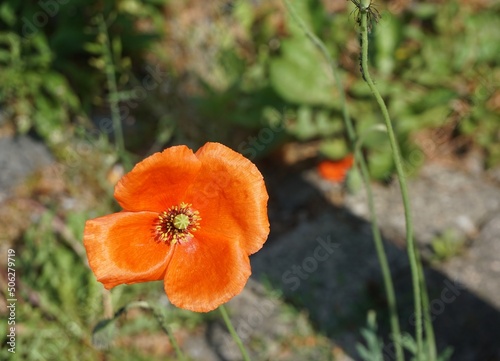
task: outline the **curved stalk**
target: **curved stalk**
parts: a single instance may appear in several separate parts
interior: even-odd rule
[[[356,163],[359,167],[363,182],[367,193],[368,205],[371,217],[370,221],[372,233],[376,251],[383,277],[390,318],[391,332],[395,348],[396,356],[396,361],[404,361],[404,356],[401,339],[401,334],[397,308],[396,298],[388,261],[382,240],[373,199],[373,195],[368,168],[365,159],[359,146],[359,140],[356,135],[355,129],[346,104],[345,94],[340,76],[337,72],[338,68],[336,63],[331,56],[324,44],[307,26],[302,19],[297,13],[294,7],[289,0],[285,0],[286,5],[291,15],[314,45],[318,48],[323,55],[330,66],[339,92],[343,115],[344,122],[347,130],[348,137],[354,152]]]
[[[108,100],[110,105],[111,113],[111,117],[113,125],[117,152],[126,170],[128,171],[132,169],[132,165],[126,151],[119,107],[117,79],[116,81],[115,69],[107,25],[102,14],[98,15],[98,23],[99,33],[103,35],[104,44],[103,45],[103,55],[105,62],[105,66],[104,71],[106,75],[107,83],[109,90]]]
[[[224,321],[234,341],[235,341],[239,348],[244,361],[249,361],[251,360],[240,338],[236,332],[232,324],[226,309],[224,305],[220,305],[219,309],[222,315]]]
[[[359,10],[361,38],[361,62],[363,74],[363,78],[369,87],[382,113],[386,125],[401,192],[405,215],[407,251],[410,264],[414,297],[415,317],[415,329],[417,348],[417,356],[419,360],[422,354],[423,346],[421,285],[419,259],[418,261],[417,251],[413,235],[413,227],[410,204],[407,185],[402,163],[400,151],[392,125],[388,111],[384,101],[370,76],[368,65],[368,17],[370,13],[370,5],[366,6],[356,4]]]

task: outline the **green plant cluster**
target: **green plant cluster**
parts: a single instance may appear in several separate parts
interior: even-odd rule
[[[397,15],[380,9],[382,18],[371,34],[370,56],[378,86],[395,121],[397,136],[401,146],[407,173],[415,173],[426,157],[459,156],[474,148],[483,149],[486,167],[498,164],[500,97],[496,85],[500,75],[499,52],[500,36],[498,32],[500,8],[496,5],[481,9],[463,6],[454,1],[443,3],[419,3]],[[231,14],[239,25],[233,37],[231,31],[220,34],[219,55],[216,61],[218,85],[204,80],[205,91],[195,106],[203,118],[217,122],[217,128],[225,130],[240,126],[259,129],[270,125],[269,114],[278,113],[286,123],[286,136],[303,141],[323,139],[322,153],[329,158],[342,158],[348,151],[342,117],[342,106],[329,65],[288,14],[281,22],[270,20],[277,9],[254,11],[250,2],[240,1],[235,3]],[[320,0],[307,0],[296,4],[299,13],[325,44],[339,67],[338,75],[342,78],[348,97],[349,109],[363,140],[363,148],[368,156],[371,176],[382,181],[395,172],[387,136],[379,131],[382,120],[370,97],[370,91],[359,77],[359,66],[355,15],[348,16],[349,8],[344,14],[326,13]],[[415,135],[426,130],[435,135],[422,143],[414,142]],[[274,137],[275,142],[283,141],[283,137]]]
[[[499,120],[498,93],[494,85],[500,80],[499,33],[493,30],[500,25],[500,6],[474,11],[455,2],[443,4],[418,4],[410,12],[397,17],[384,13],[384,18],[374,35],[375,46],[374,50],[375,68],[379,69],[378,78],[387,79],[379,85],[388,101],[390,111],[396,121],[399,133],[405,141],[418,131],[425,129],[435,129],[438,135],[433,144],[427,144],[427,149],[421,149],[431,157],[439,157],[443,152],[439,148],[445,140],[454,145],[452,150],[457,154],[478,146],[485,150],[487,165],[499,164],[498,148],[500,124]],[[448,127],[449,139],[439,139],[439,133]]]
[[[0,103],[7,119],[13,120],[19,133],[33,129],[51,144],[67,141],[73,134],[71,125],[93,114],[108,110],[107,84],[101,34],[97,31],[95,17],[102,14],[107,23],[116,76],[122,102],[134,95],[126,93],[136,79],[148,51],[156,55],[157,66],[169,71],[169,85],[181,86],[193,72],[201,88],[189,94],[184,93],[185,102],[168,104],[168,110],[161,106],[165,99],[153,99],[155,104],[147,103],[148,108],[161,108],[155,115],[168,113],[184,121],[174,121],[182,139],[191,138],[193,125],[201,130],[202,137],[233,144],[236,149],[245,138],[233,138],[234,131],[240,129],[258,131],[280,121],[285,125],[285,132],[275,132],[263,150],[259,147],[247,152],[247,156],[268,151],[285,139],[322,140],[321,153],[328,158],[341,159],[348,151],[342,116],[342,106],[329,65],[277,1],[258,5],[239,0],[228,6],[220,6],[219,13],[209,24],[214,29],[209,45],[214,51],[199,56],[189,50],[190,46],[199,47],[199,43],[177,43],[175,48],[165,47],[163,30],[166,23],[176,21],[163,14],[161,4],[167,8],[173,4],[152,0],[103,1],[42,1],[20,2],[9,0],[0,4]],[[371,35],[371,55],[379,87],[393,117],[408,173],[415,172],[426,157],[439,157],[446,151],[440,148],[446,141],[458,155],[476,147],[484,150],[487,167],[500,162],[499,133],[500,96],[496,86],[500,80],[499,51],[499,6],[494,4],[488,8],[474,9],[454,1],[445,3],[420,3],[395,16],[380,7],[382,19]],[[359,134],[363,136],[363,149],[368,156],[371,175],[376,179],[385,179],[395,171],[385,135],[375,130],[382,122],[369,96],[369,91],[359,76],[359,66],[355,17],[349,7],[342,13],[327,12],[320,0],[307,0],[296,4],[301,16],[329,48],[348,96],[348,104]],[[161,128],[166,119],[149,120],[145,115],[135,131],[144,136],[156,136],[149,129]],[[172,69],[172,60],[178,52],[185,52],[198,69]],[[412,140],[421,130],[430,130],[442,136],[420,144]],[[150,146],[154,139],[133,139],[134,149]],[[198,118],[203,122],[185,119],[186,108]],[[138,30],[138,24],[148,24],[147,30]],[[169,135],[172,121],[168,120]]]
[[[79,123],[88,125],[88,118],[100,108],[108,106],[103,101],[107,92],[106,85],[106,77],[102,70],[102,66],[92,44],[100,41],[95,19],[99,14],[106,17],[115,53],[119,53],[116,72],[121,71],[123,62],[132,59],[141,65],[144,50],[159,36],[162,21],[159,2],[130,0],[117,2],[113,1],[56,0],[24,1],[6,0],[0,6],[0,106],[4,114],[3,119],[13,122],[17,131],[22,134],[33,130],[50,145],[60,145],[70,143],[75,136],[74,125]],[[139,31],[135,25],[140,21],[150,24],[149,30]],[[125,76],[125,70],[120,74]]]

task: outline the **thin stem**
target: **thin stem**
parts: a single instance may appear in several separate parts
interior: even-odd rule
[[[407,250],[411,271],[414,297],[415,317],[415,328],[417,347],[417,356],[419,360],[422,354],[422,313],[421,284],[419,268],[419,261],[417,257],[417,251],[413,236],[413,226],[408,191],[399,148],[387,108],[370,75],[368,68],[368,15],[369,7],[363,7],[362,4],[359,8],[361,23],[361,53],[362,69],[364,74],[364,78],[376,100],[379,107],[383,115],[387,130],[391,147],[402,196],[405,216]]]
[[[166,333],[170,343],[172,346],[176,354],[178,360],[183,361],[185,360],[185,357],[178,344],[175,337],[165,322],[163,315],[153,308],[152,311],[154,315],[162,330]]]
[[[344,90],[342,82],[338,73],[338,66],[331,56],[324,44],[307,26],[297,13],[294,7],[289,0],[285,0],[286,5],[291,15],[314,45],[318,48],[330,65],[339,92],[340,100],[343,112],[343,117],[349,139],[354,151],[354,155],[356,163],[359,167],[362,178],[367,194],[369,208],[371,216],[371,228],[377,255],[382,273],[388,305],[390,317],[391,332],[395,347],[397,361],[404,361],[404,356],[401,339],[401,334],[395,293],[389,266],[380,231],[374,203],[368,168],[360,147],[356,146],[358,142],[354,126],[349,114]]]
[[[178,360],[182,361],[186,360],[186,359],[170,329],[166,323],[164,315],[153,306],[145,301],[138,301],[136,302],[132,302],[118,310],[114,315],[113,320],[115,320],[124,313],[133,308],[139,308],[147,310],[151,312],[155,318],[163,332],[167,335],[168,339],[176,354]]]
[[[115,67],[113,61],[113,57],[111,50],[109,35],[106,23],[102,14],[100,14],[98,20],[99,34],[103,35],[104,44],[103,45],[103,54],[105,62],[105,72],[107,79],[107,83],[109,91],[108,100],[110,104],[112,121],[115,134],[116,147],[120,158],[121,159],[126,170],[130,170],[132,168],[128,157],[125,148],[123,131],[119,109],[118,90],[115,72]]]
[[[373,194],[371,186],[369,182],[369,173],[368,168],[360,149],[356,146],[355,155],[355,159],[362,159],[359,165],[363,180],[366,189],[369,209],[371,214],[371,227],[376,250],[380,265],[384,282],[388,305],[392,337],[394,343],[397,361],[404,361],[404,356],[401,333],[398,315],[396,298],[389,265],[383,243],[381,234],[378,225],[378,221],[375,208]]]
[[[112,296],[110,291],[103,288],[102,293],[102,298],[103,306],[104,318],[108,319],[112,317],[113,313]]]
[[[240,338],[236,332],[233,326],[229,317],[226,309],[224,305],[220,305],[219,309],[222,315],[224,321],[234,341],[235,341],[239,348],[244,361],[250,361],[250,358]]]
[[[428,349],[428,360],[433,361],[437,359],[437,354],[435,336],[432,324],[432,320],[430,316],[430,304],[425,281],[425,277],[422,264],[419,253],[416,254],[419,259],[419,271],[421,284],[422,296],[422,300],[424,320],[425,333],[427,341]]]

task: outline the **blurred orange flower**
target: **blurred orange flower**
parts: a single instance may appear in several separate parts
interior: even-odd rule
[[[211,311],[241,292],[251,273],[249,256],[261,249],[269,234],[269,223],[267,213],[268,196],[262,176],[255,165],[240,154],[219,143],[207,143],[195,153],[185,146],[175,146],[147,158],[138,164],[117,183],[114,195],[123,211],[87,221],[84,232],[84,242],[90,266],[99,281],[108,289],[117,285],[160,280],[164,280],[164,289],[171,302],[178,307],[199,312]]]
[[[353,165],[354,159],[351,153],[344,158],[338,161],[334,161],[328,160],[322,161],[318,166],[318,170],[320,175],[325,179],[335,182],[343,182],[349,170]]]

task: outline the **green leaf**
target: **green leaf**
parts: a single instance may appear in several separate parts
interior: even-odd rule
[[[390,149],[386,149],[385,151],[383,150],[372,151],[369,155],[369,171],[373,178],[380,180],[386,179],[388,177],[392,174],[394,167],[393,159],[391,153]]]
[[[234,16],[246,31],[250,32],[252,24],[254,20],[254,14],[253,7],[251,2],[245,1],[236,1],[234,11]]]
[[[116,37],[112,39],[111,43],[112,53],[114,57],[114,59],[118,60],[121,58],[122,54],[122,49],[123,51],[121,39],[118,37]]]
[[[60,73],[52,72],[44,75],[44,89],[56,99],[60,99],[61,103],[68,105],[72,109],[77,109],[79,106],[79,102],[78,98],[72,91],[67,82],[66,78],[59,74]]]
[[[344,139],[334,139],[332,140],[323,140],[320,145],[319,152],[323,155],[330,159],[335,160],[339,160],[343,158],[347,155],[348,151],[348,147]]]
[[[368,314],[367,326],[360,331],[364,339],[366,346],[357,342],[356,347],[361,357],[365,361],[383,361],[382,346],[382,342],[377,335],[377,329],[376,316],[374,311],[370,310]]]
[[[378,69],[380,75],[384,78],[390,77],[396,65],[394,55],[396,49],[401,40],[402,27],[398,18],[389,13],[385,13],[384,16],[383,21],[380,25],[376,27],[374,39],[375,57],[376,68]]]
[[[316,131],[313,122],[313,113],[311,108],[307,106],[303,106],[298,109],[297,114],[297,121],[295,125],[291,129],[293,133],[298,139],[303,140],[310,139],[316,135]]]
[[[16,20],[16,16],[14,11],[9,3],[3,3],[0,7],[0,19],[2,19],[7,25],[12,26],[15,24]]]
[[[110,347],[113,341],[115,333],[115,319],[106,319],[98,322],[98,323],[94,328],[92,332],[92,344],[98,349],[104,350]]]
[[[315,119],[317,128],[319,133],[322,137],[326,137],[337,133],[341,133],[344,128],[344,123],[340,118],[336,118],[332,117],[331,112],[326,109],[322,109],[317,112]]]
[[[270,80],[272,85],[276,92],[286,100],[293,103],[311,105],[332,107],[338,97],[337,91],[333,81],[329,67],[319,52],[305,36],[297,36],[282,42],[282,56],[271,60],[270,63]]]
[[[103,46],[101,45],[102,44],[89,42],[89,43],[84,44],[83,48],[88,52],[94,55],[101,55],[103,52]]]
[[[347,187],[350,192],[355,194],[362,190],[364,185],[363,184],[363,180],[361,174],[358,170],[357,168],[352,168],[348,173],[346,183]]]
[[[412,115],[402,116],[400,120],[397,124],[397,130],[401,133],[408,133],[425,128],[434,128],[442,126],[445,122],[449,111],[449,107],[446,103],[438,106],[432,107],[425,111],[419,114]]]
[[[419,18],[424,19],[428,19],[434,16],[438,10],[436,4],[428,3],[416,3],[414,7],[413,6],[413,11]]]
[[[438,106],[443,104],[448,105],[449,101],[457,97],[457,93],[453,90],[444,88],[438,88],[433,90],[426,92],[422,97],[419,102],[412,107],[416,112],[423,110],[428,110],[429,108]]]

